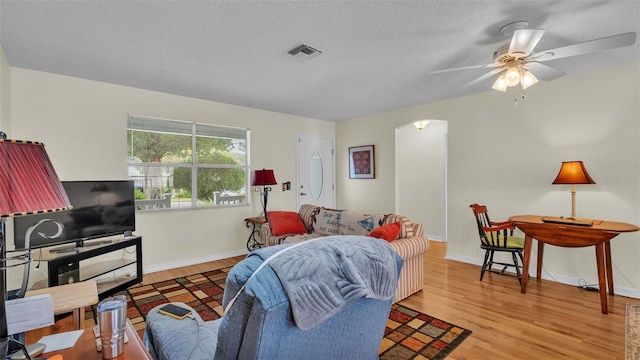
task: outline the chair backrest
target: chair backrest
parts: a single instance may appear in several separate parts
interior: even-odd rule
[[[480,239],[483,247],[507,247],[507,240],[509,236],[513,231],[514,226],[507,222],[495,223],[490,220],[486,206],[474,203],[470,205],[476,219]]]
[[[383,336],[392,300],[380,300],[362,297],[315,327],[304,331],[298,328],[294,321],[289,300],[278,277],[270,266],[264,266],[255,276],[237,298],[229,311],[222,319],[219,328],[215,360],[239,359],[378,359],[379,346]],[[228,275],[223,300],[224,307],[263,262],[258,256],[250,256],[234,266]],[[402,258],[393,252],[394,259],[399,274],[403,264]]]

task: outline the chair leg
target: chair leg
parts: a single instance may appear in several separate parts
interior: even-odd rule
[[[512,255],[513,265],[502,263],[497,263],[505,267],[500,271],[494,271],[500,274],[505,275],[505,270],[510,266],[515,266],[516,276],[520,284],[522,283],[522,274],[521,267],[524,262],[522,252],[511,252]],[[485,254],[480,277],[481,282],[486,271],[492,272],[494,252],[493,250],[485,250]]]
[[[522,268],[524,263],[523,257],[523,253],[524,252],[521,251],[517,252],[517,253],[520,259],[520,264],[522,264]],[[520,275],[523,276],[523,274]]]
[[[520,265],[518,263],[518,256],[517,258],[516,252],[512,252],[512,256],[515,267],[517,277],[520,284],[522,283],[522,277],[520,269]]]
[[[488,266],[488,271],[492,271],[494,262],[494,256],[495,252],[494,250],[490,250],[490,254]]]
[[[491,261],[493,257],[493,251],[489,250],[486,250],[485,253],[484,259],[481,271],[480,280],[481,281],[482,281],[484,274],[487,270],[488,266],[492,265],[491,264],[491,262],[489,262],[490,253],[491,255]]]

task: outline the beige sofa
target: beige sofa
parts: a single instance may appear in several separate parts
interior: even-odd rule
[[[271,225],[268,221],[261,226],[262,245],[266,246],[303,241],[321,236],[338,235],[367,235],[373,228],[399,222],[401,226],[399,237],[389,243],[393,249],[403,258],[404,262],[394,301],[395,303],[423,289],[423,280],[424,276],[423,259],[424,253],[429,249],[429,240],[424,236],[422,224],[412,222],[405,216],[393,214],[366,214],[345,210],[327,209],[313,205],[305,204],[300,207],[298,214],[304,225],[307,233],[297,234],[287,234],[273,235]]]

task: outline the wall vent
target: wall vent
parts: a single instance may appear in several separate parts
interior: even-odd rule
[[[302,43],[295,46],[291,49],[287,51],[288,54],[299,60],[303,61],[307,61],[323,53],[321,51],[307,44]]]

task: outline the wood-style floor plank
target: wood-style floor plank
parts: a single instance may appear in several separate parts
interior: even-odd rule
[[[521,294],[516,278],[487,273],[483,281],[479,281],[480,267],[446,259],[446,243],[431,242],[431,247],[425,258],[425,285],[423,290],[402,302],[404,305],[474,331],[447,359],[624,359],[625,303],[640,304],[640,300],[618,296],[609,296],[609,315],[603,315],[600,310],[599,292],[590,292],[568,285],[531,278],[526,294]]]

